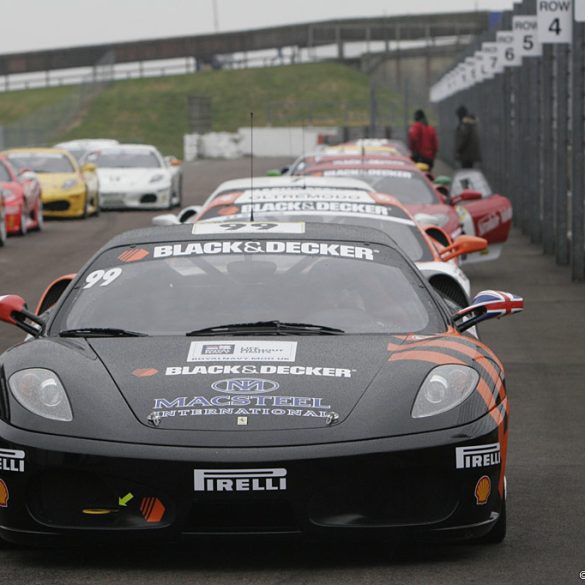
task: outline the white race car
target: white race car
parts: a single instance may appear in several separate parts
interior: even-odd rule
[[[119,141],[112,139],[79,139],[60,143],[53,146],[56,148],[61,148],[66,150],[74,156],[78,162],[88,153],[100,149],[118,145]]]
[[[96,150],[86,155],[83,162],[89,162],[96,165],[100,183],[100,208],[105,209],[141,208],[148,209],[166,209],[180,205],[181,198],[179,176],[172,171],[169,164],[153,145],[121,144]]]

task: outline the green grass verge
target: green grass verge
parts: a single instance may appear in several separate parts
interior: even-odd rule
[[[369,86],[368,77],[354,68],[334,63],[318,63],[254,69],[203,71],[196,74],[115,82],[96,97],[65,133],[55,137],[55,141],[89,137],[115,138],[125,142],[140,142],[156,144],[163,153],[182,154],[183,135],[189,131],[187,99],[189,95],[210,96],[212,101],[214,131],[234,131],[249,124],[249,113],[254,110],[256,126],[319,125],[367,125],[369,121]],[[0,94],[0,123],[4,112],[15,117],[21,117],[36,107],[43,106],[73,88],[56,88],[14,93]],[[378,96],[381,124],[400,124],[402,119],[401,100],[389,91],[379,91]]]
[[[63,87],[47,88],[6,92],[0,93],[0,125],[7,125],[34,113],[43,107],[55,104],[79,89],[74,86],[65,86]]]

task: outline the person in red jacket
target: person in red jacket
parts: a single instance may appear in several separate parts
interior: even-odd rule
[[[411,151],[411,157],[413,161],[427,164],[429,167],[429,172],[433,168],[435,159],[438,151],[438,141],[436,132],[434,128],[430,126],[423,110],[417,110],[414,115],[414,121],[409,130],[408,135],[409,147]]]

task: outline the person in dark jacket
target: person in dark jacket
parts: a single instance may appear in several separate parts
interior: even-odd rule
[[[433,168],[435,159],[438,151],[438,141],[436,131],[429,123],[423,110],[417,110],[414,115],[414,121],[409,130],[408,135],[409,147],[411,151],[411,157],[414,162],[427,164],[429,167],[429,172]]]
[[[459,121],[455,134],[455,159],[461,163],[462,168],[473,168],[474,164],[481,161],[481,154],[479,133],[477,120],[475,116],[469,113],[466,107],[462,105],[455,111]]]

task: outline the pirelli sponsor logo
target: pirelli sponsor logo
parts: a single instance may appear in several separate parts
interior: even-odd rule
[[[501,459],[500,444],[498,443],[484,445],[461,447],[456,448],[456,469],[481,468],[500,464]]]
[[[287,490],[287,470],[283,468],[271,468],[267,469],[194,469],[194,492],[260,492],[283,491]]]
[[[24,472],[25,458],[25,452],[21,450],[0,449],[0,471],[7,471],[20,473]]]

